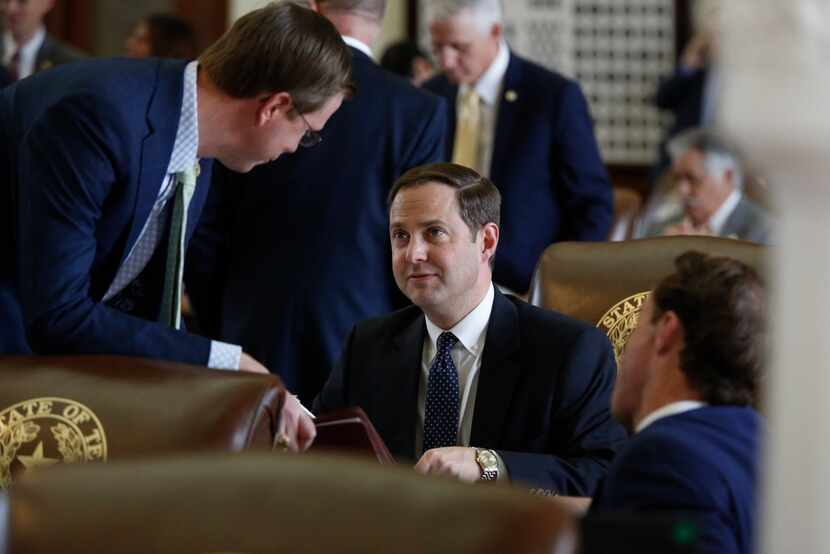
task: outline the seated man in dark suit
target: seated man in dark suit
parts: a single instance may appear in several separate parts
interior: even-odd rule
[[[543,494],[591,495],[625,435],[608,411],[615,376],[615,363],[608,339],[599,330],[556,313],[542,310],[497,292],[492,283],[492,262],[499,240],[500,194],[492,183],[472,170],[455,164],[434,164],[410,170],[395,183],[389,195],[393,271],[398,286],[415,305],[387,316],[362,322],[353,329],[341,361],[314,404],[318,411],[357,405],[364,409],[395,457],[419,460],[415,468],[421,472],[447,474],[466,481],[504,479],[528,483]]]
[[[591,513],[620,511],[660,514],[669,511],[685,512],[697,520],[698,553],[752,553],[755,486],[758,473],[758,443],[763,421],[754,409],[762,371],[762,355],[765,348],[765,292],[757,273],[738,261],[690,252],[676,259],[676,272],[658,285],[645,304],[637,328],[628,340],[612,402],[613,415],[635,433],[614,461],[591,507]]]

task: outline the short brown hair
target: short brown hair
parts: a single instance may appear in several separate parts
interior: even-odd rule
[[[401,176],[394,184],[388,195],[387,204],[390,208],[400,190],[434,182],[441,183],[456,189],[456,199],[459,206],[459,214],[474,237],[482,226],[488,223],[499,224],[501,196],[497,188],[490,180],[471,169],[457,164],[447,163],[435,163],[412,168]]]
[[[675,259],[676,272],[662,281],[653,292],[654,320],[667,311],[673,311],[682,323],[684,334],[684,347],[680,355],[680,367],[693,387],[707,403],[714,405],[757,405],[766,349],[766,315],[767,305],[764,284],[757,272],[745,264],[731,258],[710,256],[697,252],[688,252]]]
[[[215,43],[209,47],[199,59],[201,67],[215,84],[228,95],[237,98],[251,98],[263,93],[290,92],[295,107],[301,113],[316,111],[339,92],[351,92],[351,53],[332,23],[320,15],[290,2],[274,3],[249,13],[241,18]]]

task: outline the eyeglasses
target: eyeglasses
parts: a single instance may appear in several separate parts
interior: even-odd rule
[[[295,110],[306,126],[307,129],[299,141],[300,146],[305,147],[312,147],[318,144],[322,141],[322,137],[319,131],[313,129],[300,111],[295,109]]]

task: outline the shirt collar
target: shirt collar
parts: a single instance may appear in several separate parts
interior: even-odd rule
[[[5,32],[3,37],[4,43],[4,51],[5,62],[8,62],[17,50],[20,47],[20,58],[34,58],[45,40],[46,34],[45,27],[40,27],[33,36],[27,43],[19,47],[13,38],[12,33],[8,31]]]
[[[373,58],[373,54],[369,46],[361,41],[355,38],[349,36],[343,35],[342,38],[345,43],[350,46],[360,51],[368,56],[368,57]]]
[[[720,234],[726,221],[740,202],[742,195],[739,189],[735,189],[710,218],[708,224],[713,233]]]
[[[448,331],[452,333],[457,337],[460,344],[469,352],[475,356],[479,355],[483,346],[486,330],[488,326],[494,301],[494,288],[491,282],[486,294],[478,305],[466,316]],[[439,327],[426,317],[427,332],[433,349],[436,352],[438,336],[445,331]]]
[[[182,107],[170,162],[167,170],[168,174],[177,173],[193,167],[197,163],[198,143],[198,128],[197,79],[198,61],[192,61],[185,67]]]
[[[705,402],[687,400],[685,401],[680,401],[668,404],[652,412],[640,421],[636,428],[635,433],[639,433],[644,429],[658,420],[671,416],[683,413],[706,406]]]
[[[473,87],[476,92],[485,104],[490,105],[494,105],[498,100],[501,90],[503,81],[508,67],[510,56],[506,42],[500,41],[498,53],[494,60]],[[461,85],[459,94],[463,94],[469,89],[469,85]]]

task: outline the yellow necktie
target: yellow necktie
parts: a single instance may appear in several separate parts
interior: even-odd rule
[[[480,97],[473,89],[469,89],[461,96],[461,103],[456,126],[452,162],[471,168],[476,169],[478,160],[478,149],[480,114]]]

